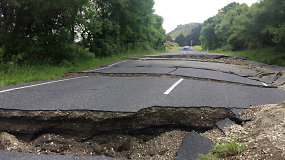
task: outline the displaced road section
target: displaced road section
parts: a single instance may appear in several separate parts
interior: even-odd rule
[[[88,156],[102,155],[117,158],[152,159],[150,158],[170,159],[174,158],[185,133],[189,131],[203,132],[214,127],[219,120],[228,118],[234,121],[241,121],[238,116],[239,112],[252,106],[267,104],[275,104],[283,102],[285,97],[284,85],[285,81],[283,68],[251,62],[245,58],[201,52],[190,50],[135,58],[107,64],[98,68],[69,73],[63,79],[0,88],[1,127],[0,132],[6,132],[12,135],[31,146],[21,151],[40,153]],[[172,149],[167,149],[157,146],[157,151],[149,153],[146,148],[151,143],[156,144],[163,136],[169,139],[169,135],[176,132],[183,130]],[[56,137],[52,134],[63,136],[62,141],[66,139],[75,138],[69,145],[74,144],[79,145],[89,151],[80,151],[61,143],[57,145],[57,150],[51,147],[51,141],[45,138],[49,136]],[[5,152],[0,154],[0,160],[3,156],[20,157],[17,153]],[[126,138],[124,141],[115,139],[119,134]],[[40,156],[41,159],[48,159],[48,156]],[[54,138],[55,143],[61,141],[57,138]],[[140,149],[145,156],[141,156]],[[113,146],[118,143],[121,146]],[[182,119],[177,117],[188,117]]]

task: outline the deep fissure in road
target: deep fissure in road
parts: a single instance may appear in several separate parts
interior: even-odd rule
[[[168,155],[165,157],[173,158],[186,132],[194,130],[201,133],[214,128],[217,121],[227,118],[237,121],[236,117],[229,109],[223,108],[213,108],[209,107],[193,108],[154,107],[153,107],[149,108],[143,109],[135,113],[129,113],[90,111],[32,111],[10,110],[0,110],[0,130],[1,134],[0,141],[0,149],[22,152],[78,156],[104,156],[120,158],[139,159],[148,159],[151,157]],[[175,144],[171,148],[168,143]]]
[[[161,74],[143,73],[106,73],[88,72],[90,73],[82,72],[70,72],[65,75],[66,77],[81,76],[100,76],[119,77],[152,77],[171,78],[180,78],[194,80],[205,81],[222,83],[227,84],[231,84],[245,86],[249,86],[263,88],[278,88],[275,86],[265,86],[261,84],[259,85],[242,83],[229,81],[223,80],[219,80],[207,78],[196,77],[177,75],[165,74]]]

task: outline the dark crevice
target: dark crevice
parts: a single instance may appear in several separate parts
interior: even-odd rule
[[[192,80],[208,81],[213,82],[238,85],[245,86],[247,86],[263,88],[278,88],[275,86],[269,86],[250,84],[242,83],[238,82],[234,82],[230,81],[213,79],[208,78],[204,78],[191,76],[186,76],[169,74],[164,74],[146,73],[109,73],[91,72],[70,72],[65,75],[66,77],[75,76],[100,76],[119,77],[153,77],[172,78],[180,78]],[[258,80],[256,80],[254,81],[260,82],[262,82]]]
[[[188,69],[186,68],[197,69],[209,71],[213,71],[225,73],[234,75],[245,78],[249,77],[251,76],[245,76],[229,71],[224,71],[216,69],[205,68],[195,67],[187,67],[179,66],[175,66],[173,67],[180,69],[178,68],[183,68]]]
[[[170,74],[178,70],[179,68],[178,67],[174,67],[173,71],[167,73]]]
[[[216,127],[216,122],[227,118],[238,122],[238,118],[232,113],[230,109],[224,108],[201,107],[191,108],[184,107],[180,108],[172,107],[150,107],[134,113],[126,113],[79,110],[69,111],[32,111],[10,110],[4,109],[0,110],[0,132],[12,134],[22,141],[28,144],[32,147],[28,152],[40,153],[63,154],[67,153],[71,145],[79,145],[79,149],[86,147],[90,149],[90,145],[100,146],[105,146],[109,143],[112,147],[119,142],[120,146],[113,149],[115,150],[112,154],[108,154],[111,149],[105,149],[102,147],[102,151],[91,152],[94,155],[101,155],[120,158],[128,158],[130,147],[133,143],[124,144],[129,141],[117,137],[122,137],[133,140],[135,139],[141,141],[140,143],[146,143],[164,133],[175,131],[185,131],[190,132],[194,130],[201,133],[212,129]],[[80,156],[85,156],[90,155],[90,152],[80,152]],[[57,144],[54,146],[50,144]]]

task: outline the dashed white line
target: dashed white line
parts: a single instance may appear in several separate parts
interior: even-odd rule
[[[32,85],[26,86],[15,88],[4,90],[0,91],[0,93],[10,92],[11,91],[23,89],[30,88],[38,86],[42,86],[43,85],[55,83],[67,81],[72,80],[84,78],[89,77],[87,76],[82,76],[84,77],[80,77],[65,79],[55,81],[51,81],[49,82],[43,83]]]
[[[179,80],[174,84],[165,92],[163,93],[166,95],[167,95],[176,87],[185,79],[181,79]]]
[[[87,72],[96,71],[109,68],[115,65],[126,62],[127,61],[121,61],[113,64],[111,64],[107,67],[104,67],[92,70],[84,71]]]
[[[268,84],[261,82],[264,86],[270,86]]]

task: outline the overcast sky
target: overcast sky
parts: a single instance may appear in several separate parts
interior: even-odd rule
[[[155,13],[163,17],[164,19],[164,25],[163,25],[167,32],[167,33],[175,29],[177,25],[181,24],[185,24],[189,23],[194,22],[202,23],[203,22],[210,17],[211,17],[218,13],[218,9],[219,10],[231,2],[246,3],[249,5],[258,1],[259,0],[155,0],[155,4],[154,8],[156,12]]]

